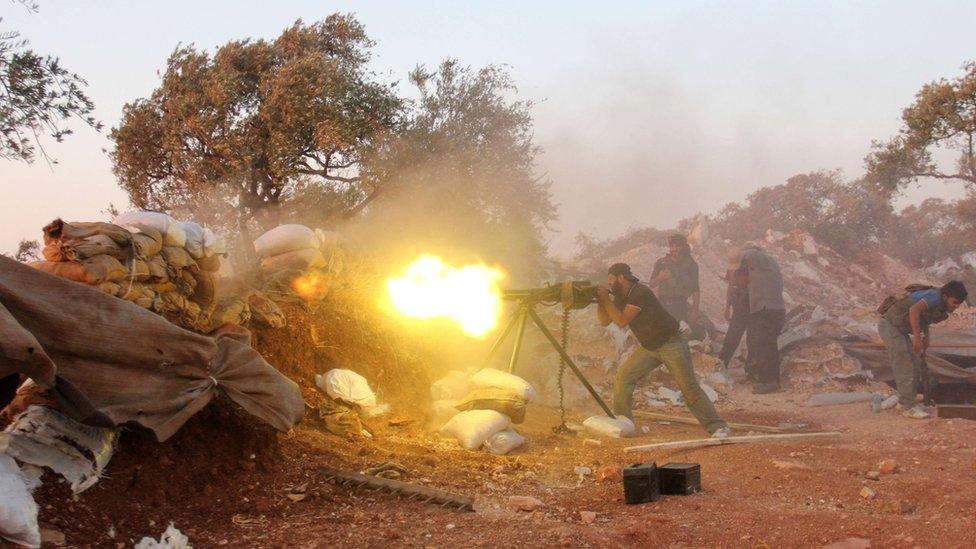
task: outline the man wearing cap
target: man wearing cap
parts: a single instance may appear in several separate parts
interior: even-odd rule
[[[625,416],[633,420],[633,393],[638,382],[649,373],[662,364],[666,366],[680,388],[688,408],[706,430],[716,437],[727,437],[730,433],[729,429],[697,382],[692,366],[690,351],[684,337],[680,334],[678,321],[667,312],[649,287],[640,283],[627,264],[617,262],[608,269],[608,287],[600,285],[597,289],[598,302],[598,318],[604,327],[612,322],[620,328],[629,327],[639,344],[630,356],[618,368],[613,390],[613,410],[615,415]]]
[[[668,237],[668,254],[656,261],[651,276],[649,285],[656,288],[661,303],[668,312],[679,321],[685,321],[691,326],[699,316],[700,293],[699,284],[699,266],[692,257],[690,247],[684,235],[675,233]]]

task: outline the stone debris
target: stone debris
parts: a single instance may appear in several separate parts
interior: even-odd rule
[[[860,497],[866,499],[874,499],[877,495],[876,491],[870,488],[865,486],[866,487],[862,487],[859,493]]]
[[[528,496],[509,496],[506,501],[506,506],[513,510],[527,512],[532,512],[540,508],[544,505],[542,501],[534,497]]]
[[[893,474],[899,470],[897,462],[892,459],[887,459],[882,461],[877,465],[877,471],[881,474],[888,475]]]

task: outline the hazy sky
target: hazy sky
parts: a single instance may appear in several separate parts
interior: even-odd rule
[[[17,29],[41,52],[57,54],[68,68],[88,79],[98,118],[109,128],[117,123],[123,103],[150,93],[167,56],[181,41],[209,49],[242,36],[273,38],[297,18],[313,21],[336,11],[356,13],[376,43],[372,68],[390,80],[401,80],[416,63],[433,65],[449,55],[473,66],[495,63],[509,65],[524,98],[535,100],[536,137],[546,151],[539,168],[551,177],[561,216],[552,239],[554,250],[565,254],[578,230],[604,237],[617,235],[631,226],[671,226],[677,220],[700,211],[712,212],[762,186],[780,183],[794,173],[836,167],[856,178],[871,140],[887,137],[897,129],[900,113],[924,82],[958,75],[962,62],[976,57],[972,32],[976,2],[693,2],[508,2],[118,1],[40,0],[40,13],[31,14],[8,0],[2,0],[0,30]],[[125,206],[104,151],[111,145],[106,136],[82,127],[63,144],[47,144],[60,164],[0,162],[0,179],[5,187],[0,218],[0,251],[12,251],[21,237],[39,238],[41,226],[58,215],[72,220],[97,220],[110,202]],[[937,184],[909,192],[909,202],[928,195],[957,196],[959,187]]]

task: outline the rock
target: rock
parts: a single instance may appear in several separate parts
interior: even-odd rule
[[[948,462],[954,464],[958,463],[959,461],[958,459],[954,457],[950,457],[949,459],[948,457]]]
[[[873,499],[878,495],[875,491],[868,487],[864,485],[861,489],[859,493],[860,497],[866,499]]]
[[[901,515],[913,513],[915,511],[915,507],[910,502],[903,500],[898,500],[894,501],[889,501],[885,503],[884,508],[885,510],[894,514]]]
[[[580,511],[580,519],[583,524],[592,524],[596,519],[597,513],[590,511]]]
[[[897,462],[892,459],[888,459],[880,461],[877,467],[877,471],[881,474],[893,474],[899,470]]]
[[[592,474],[593,470],[589,467],[581,466],[575,466],[574,469],[574,473],[581,476],[586,476]]]
[[[801,462],[793,460],[773,460],[772,463],[775,467],[782,469],[807,470],[811,470],[811,467]]]
[[[608,465],[597,468],[595,472],[595,476],[596,480],[604,482],[613,483],[622,482],[622,468],[617,466]]]
[[[679,405],[683,404],[682,393],[679,391],[673,390],[663,386],[658,389],[658,396],[662,399],[666,400],[675,405]]]
[[[708,385],[700,382],[700,387],[705,393],[708,397],[711,402],[716,402],[720,399],[717,391]]]
[[[871,547],[871,541],[864,538],[850,537],[837,542],[823,546],[822,549],[867,549]]]
[[[509,496],[506,502],[506,506],[514,510],[528,512],[532,512],[542,507],[544,503],[540,500],[530,496]]]
[[[583,439],[582,444],[587,447],[597,447],[602,446],[603,442],[599,440],[587,438],[588,439]]]
[[[42,544],[46,545],[50,544],[59,547],[64,547],[66,544],[66,538],[64,533],[54,528],[44,526],[40,526],[40,536]]]
[[[717,384],[722,385],[730,384],[732,381],[725,373],[721,372],[712,372],[705,377],[709,382]]]
[[[880,406],[882,410],[887,410],[893,408],[897,405],[898,401],[898,395],[896,394],[890,396],[883,401]]]
[[[866,392],[856,392],[854,393],[824,393],[812,395],[803,405],[807,407],[814,407],[839,405],[870,401],[874,399],[874,394]]]
[[[876,481],[881,479],[880,478],[880,473],[877,471],[869,471],[865,474],[865,478]]]

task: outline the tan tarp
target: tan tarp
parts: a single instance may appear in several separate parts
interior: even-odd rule
[[[30,266],[56,276],[70,280],[90,285],[95,285],[105,282],[119,282],[124,280],[129,274],[127,269],[115,258],[105,255],[99,255],[81,261],[73,262],[62,262],[40,261],[31,262]]]
[[[58,218],[47,225],[42,229],[44,234],[44,241],[46,245],[58,240],[76,240],[95,235],[106,235],[122,247],[128,247],[131,243],[131,233],[122,227],[113,224],[101,222],[66,222]]]
[[[86,286],[38,271],[5,257],[0,257],[0,378],[13,374],[25,374],[43,387],[52,389],[63,411],[75,419],[91,425],[113,427],[133,422],[152,430],[160,441],[167,439],[220,391],[248,412],[284,432],[300,420],[305,408],[298,386],[269,365],[248,343],[251,334],[237,326],[227,326],[214,338],[184,330],[149,311]]]

